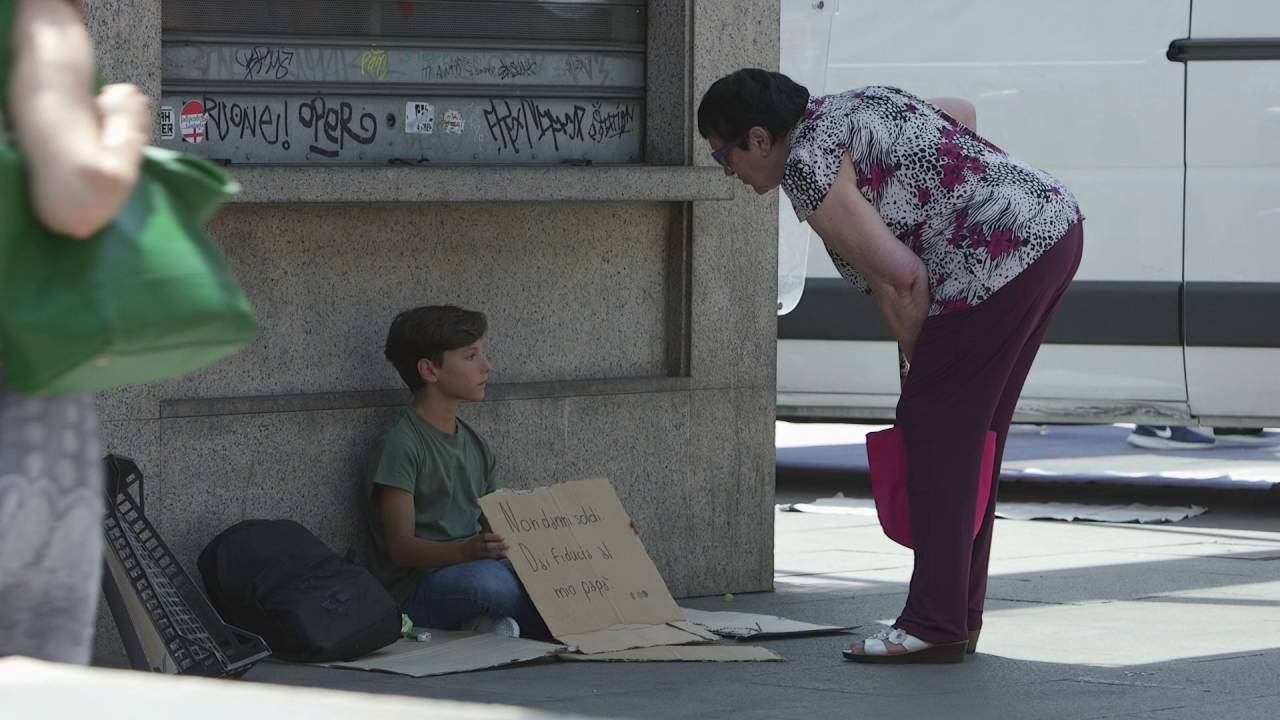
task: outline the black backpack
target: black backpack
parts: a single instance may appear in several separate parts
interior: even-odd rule
[[[218,535],[202,552],[197,562],[212,604],[227,622],[261,635],[276,656],[297,662],[325,662],[357,659],[395,642],[401,634],[401,610],[383,586],[366,570],[338,557],[328,546],[300,524],[289,520],[251,520],[238,523]]]

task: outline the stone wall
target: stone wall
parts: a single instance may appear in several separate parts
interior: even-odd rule
[[[380,352],[388,323],[395,312],[414,305],[450,302],[485,311],[490,318],[489,352],[496,366],[489,401],[464,408],[463,415],[483,433],[499,456],[499,483],[520,488],[591,476],[609,477],[642,530],[650,553],[676,596],[766,590],[772,587],[775,359],[776,198],[762,199],[716,171],[692,124],[693,103],[715,78],[740,66],[777,65],[778,7],[776,0],[654,0],[650,7],[649,86],[646,150],[650,167],[547,169],[366,169],[285,168],[245,170],[246,201],[228,206],[209,227],[259,312],[261,331],[254,345],[214,367],[181,380],[107,393],[99,401],[108,449],[135,458],[146,475],[148,514],[191,572],[199,551],[220,529],[246,518],[287,517],[299,520],[342,552],[358,537],[354,494],[360,467],[375,436],[409,397]],[[160,87],[160,0],[90,3],[102,69],[107,79],[136,81],[155,97]],[[100,613],[98,655],[102,662],[120,661],[118,638],[104,611]],[[541,173],[547,188],[529,188],[529,172]],[[465,183],[444,193],[452,173]],[[324,201],[297,202],[309,192]]]

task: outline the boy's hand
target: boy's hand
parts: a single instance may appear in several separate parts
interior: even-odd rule
[[[487,559],[505,559],[509,547],[501,536],[494,533],[482,533],[472,538],[463,544],[462,551],[465,561],[471,561]]]

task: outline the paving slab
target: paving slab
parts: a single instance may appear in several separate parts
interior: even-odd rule
[[[1209,702],[1189,703],[1185,705],[1177,705],[1142,713],[1112,716],[1113,720],[1204,720],[1208,718],[1218,718],[1232,720],[1274,720],[1280,710],[1280,698],[1275,695],[1264,695],[1248,698],[1226,699],[1216,698]]]

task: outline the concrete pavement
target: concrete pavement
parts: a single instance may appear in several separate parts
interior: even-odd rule
[[[788,658],[786,664],[546,664],[424,679],[264,663],[248,676],[256,681],[516,705],[550,711],[620,718],[788,718],[793,717],[1139,719],[1272,720],[1280,715],[1280,563],[1280,507],[1271,504],[1234,506],[1227,493],[1203,516],[1174,525],[1148,526],[999,521],[986,625],[979,653],[959,666],[873,667],[844,663],[839,653],[849,636],[760,642]],[[869,631],[892,619],[900,608],[910,572],[910,553],[885,539],[872,517],[778,513],[775,593],[684,601],[690,607],[769,613],[813,622],[862,624]],[[830,483],[811,488],[791,486],[779,492],[779,503],[807,501],[834,491]]]

